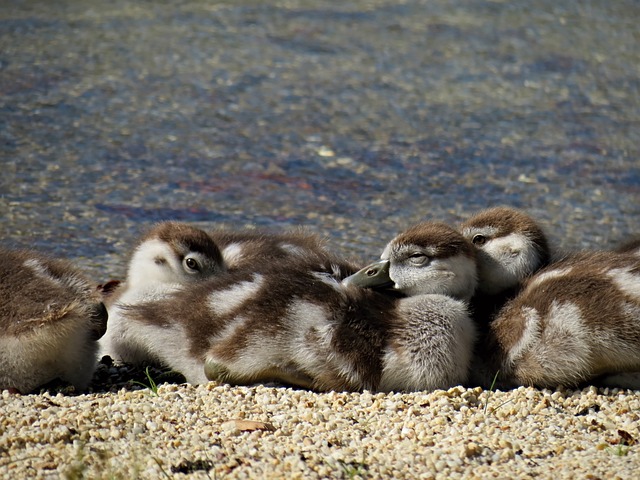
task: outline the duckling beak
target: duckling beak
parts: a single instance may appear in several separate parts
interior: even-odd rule
[[[354,285],[360,287],[381,289],[393,286],[394,284],[389,275],[389,268],[390,264],[389,260],[380,260],[369,265],[348,277],[347,277],[341,282],[345,285]]]

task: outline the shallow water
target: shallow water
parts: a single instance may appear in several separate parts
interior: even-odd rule
[[[527,209],[541,220],[557,243],[568,248],[607,247],[639,230],[640,195],[640,66],[639,3],[598,1],[561,4],[551,1],[439,1],[320,2],[316,1],[185,1],[175,5],[133,2],[3,2],[0,8],[0,223],[3,245],[35,248],[77,260],[98,279],[123,275],[129,249],[144,226],[162,219],[186,220],[205,226],[254,226],[278,229],[302,225],[328,236],[334,249],[356,258],[376,258],[389,238],[412,223],[429,218],[455,223],[482,208],[502,203]]]

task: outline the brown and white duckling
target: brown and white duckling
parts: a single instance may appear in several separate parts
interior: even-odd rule
[[[481,211],[462,224],[460,230],[465,238],[472,242],[477,249],[478,285],[472,304],[475,319],[482,324],[488,323],[505,302],[514,296],[526,279],[550,262],[551,254],[549,243],[544,231],[534,219],[522,211],[508,207],[496,207]]]
[[[518,286],[527,278],[550,261],[550,247],[545,233],[536,221],[526,213],[509,207],[496,207],[481,211],[462,224],[460,228],[463,236],[471,241],[478,251],[477,259],[479,283],[477,291],[490,295],[500,293]]]
[[[269,269],[272,263],[280,265],[286,260],[291,260],[294,265],[302,261],[310,271],[322,276],[331,276],[341,279],[357,270],[355,266],[331,254],[317,237],[303,232],[294,232],[275,234],[258,231],[231,231],[219,230],[209,233],[187,224],[178,222],[165,222],[157,225],[141,239],[130,260],[126,281],[106,297],[111,319],[107,333],[101,343],[101,354],[111,356],[114,360],[134,364],[157,363],[157,359],[151,355],[153,340],[138,334],[134,325],[127,321],[126,311],[136,304],[155,301],[165,297],[171,293],[194,285],[214,276],[240,271],[257,272],[264,268]]]
[[[490,326],[488,352],[495,371],[499,370],[503,382],[508,385],[529,385],[543,387],[569,386],[593,379],[599,375],[640,371],[640,258],[634,255],[614,252],[591,252],[572,255],[541,270],[527,280],[520,293],[501,310]]]
[[[417,249],[406,256],[402,248],[402,262],[409,262],[401,272],[410,279],[412,270],[419,269],[430,281],[411,297],[397,298],[358,286],[356,281],[339,282],[335,277],[312,271],[304,261],[289,259],[258,272],[242,270],[215,277],[161,300],[137,305],[128,310],[129,321],[136,324],[145,337],[154,339],[154,354],[164,364],[180,372],[192,383],[200,383],[210,379],[242,384],[269,381],[277,381],[319,390],[414,390],[446,388],[463,382],[467,376],[475,330],[464,303],[446,294],[446,283],[457,291],[459,280],[450,281],[460,270],[473,269],[473,248],[462,238],[460,250],[452,247],[452,237],[461,238],[456,231],[436,227],[413,230],[410,243]],[[433,261],[422,261],[417,257],[430,254],[437,258]],[[397,278],[399,289],[414,289]],[[448,245],[445,252],[439,248],[440,244]]]
[[[157,301],[178,290],[189,287],[210,277],[221,274],[226,268],[220,250],[207,233],[185,223],[169,221],[157,224],[142,237],[131,255],[125,282],[119,285],[106,298],[110,321],[106,333],[100,342],[100,355],[110,355],[114,360],[135,364],[140,363],[153,362],[154,358],[149,353],[153,342],[136,330],[136,324],[129,322],[127,312],[130,306],[144,302]]]
[[[67,261],[49,258],[27,250],[11,250],[0,248],[0,389],[16,389],[24,394],[57,378],[70,383],[81,391],[88,386],[97,364],[97,341],[106,329],[107,313],[95,286]]]

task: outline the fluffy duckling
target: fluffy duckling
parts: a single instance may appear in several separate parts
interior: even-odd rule
[[[127,311],[128,321],[135,324],[144,338],[153,339],[154,355],[164,364],[182,373],[190,383],[201,383],[209,379],[241,384],[270,381],[277,381],[319,390],[414,390],[446,388],[463,382],[467,376],[475,330],[464,302],[447,295],[447,284],[455,293],[467,279],[460,272],[473,271],[473,247],[451,228],[438,225],[412,229],[404,237],[408,243],[394,250],[389,265],[397,290],[414,293],[411,297],[397,298],[358,286],[358,279],[340,283],[334,276],[312,270],[301,260],[273,263],[271,268],[256,272],[241,270],[213,278],[161,300],[135,305]],[[417,291],[410,278],[418,273],[430,280]]]
[[[525,280],[550,261],[551,254],[548,240],[543,230],[534,219],[522,211],[508,207],[496,207],[481,211],[462,224],[460,230],[465,238],[472,242],[477,251],[478,279],[478,287],[472,302],[472,309],[476,320],[481,324],[486,324],[506,302],[516,294]]]
[[[112,287],[107,283],[107,300],[111,319],[108,331],[101,343],[101,353],[123,362],[138,364],[159,362],[151,353],[153,340],[138,334],[134,324],[128,323],[126,311],[134,305],[158,300],[173,292],[203,281],[209,278],[239,271],[255,272],[271,268],[271,265],[302,264],[312,272],[341,279],[357,270],[354,265],[331,254],[317,237],[301,231],[277,234],[273,234],[257,231],[231,231],[219,230],[209,233],[184,223],[174,222],[165,222],[158,225],[143,237],[134,251],[129,266],[126,282],[110,293]]]
[[[614,252],[592,252],[572,255],[541,270],[526,281],[520,293],[501,310],[491,325],[487,352],[495,371],[499,371],[503,383],[510,385],[530,385],[540,387],[572,386],[593,379],[599,375],[640,370],[640,258],[634,255]]]
[[[630,335],[628,344],[621,332],[636,328],[640,320],[631,313],[633,309],[615,293],[623,280],[617,277],[616,268],[635,268],[633,258],[615,253],[569,254],[544,269],[539,269],[551,263],[549,244],[542,230],[533,219],[524,213],[510,208],[500,207],[480,212],[462,225],[462,233],[477,246],[480,285],[472,303],[477,315],[485,322],[491,321],[478,346],[480,350],[472,377],[486,386],[499,370],[503,386],[529,385],[552,387],[594,380],[600,373],[605,375],[596,381],[600,385],[639,386],[637,375],[606,375],[613,372],[633,370],[632,366],[625,366],[613,355],[598,357],[590,352],[601,349],[605,352],[622,345],[628,350],[638,349],[639,341]],[[611,304],[615,310],[622,308],[627,314],[618,314],[611,324],[602,321],[596,326],[598,316],[609,319],[608,309]],[[634,253],[640,243],[636,239],[618,248],[617,253]],[[588,337],[601,334],[606,340],[590,342]],[[630,283],[640,280],[629,277]]]
[[[131,305],[146,302],[159,300],[178,290],[189,287],[210,277],[220,274],[226,270],[222,255],[218,247],[206,232],[184,223],[170,221],[157,224],[142,237],[131,255],[125,282],[119,285],[105,297],[110,319],[106,333],[100,342],[100,355],[110,355],[114,360],[132,363],[154,362],[148,347],[150,341],[139,334],[135,324],[129,323],[127,312]]]
[[[477,259],[479,283],[478,291],[484,294],[493,295],[512,289],[522,284],[524,280],[550,261],[550,250],[547,238],[543,230],[533,218],[521,211],[508,207],[496,207],[481,211],[462,224],[460,228],[464,237],[471,241],[477,249]]]
[[[105,333],[107,319],[107,312],[95,285],[92,284],[67,261],[53,259],[25,250],[10,250],[2,248],[0,252],[0,321],[1,325],[0,344],[0,388],[17,390],[25,394],[57,378],[70,383],[78,390],[84,390],[88,385],[96,367],[97,340]]]

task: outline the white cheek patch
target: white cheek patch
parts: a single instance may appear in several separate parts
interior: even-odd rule
[[[477,284],[477,274],[475,262],[465,255],[456,255],[445,260],[435,259],[432,263],[433,268],[440,269],[442,264],[442,269],[453,273],[449,278],[449,283],[442,285],[443,291],[432,293],[440,293],[464,300],[469,300],[475,292]]]
[[[264,282],[264,278],[260,275],[254,275],[253,280],[241,282],[228,289],[211,293],[208,298],[208,304],[214,315],[222,316],[232,313],[244,303],[258,294]]]
[[[243,246],[239,243],[231,243],[222,250],[222,254],[224,261],[228,266],[233,267],[237,265],[243,259],[244,255],[244,250]]]
[[[499,237],[489,241],[482,249],[493,258],[505,269],[504,273],[520,281],[532,273],[540,265],[540,258],[534,245],[529,238],[521,234],[513,233],[503,237]]]
[[[395,283],[396,289],[407,295],[434,294],[441,294],[465,300],[470,299],[476,289],[477,277],[475,264],[473,260],[463,255],[458,255],[442,259],[435,259],[427,265],[420,267],[416,267],[405,265],[391,265],[389,272],[390,279]]]
[[[159,283],[173,283],[180,282],[182,278],[182,267],[175,253],[166,243],[156,239],[151,239],[138,246],[133,255],[129,265],[127,281],[129,288],[137,289],[144,288],[150,284]],[[163,259],[167,263],[157,263],[158,258]]]
[[[616,268],[608,271],[607,274],[612,280],[618,289],[635,299],[640,301],[640,275],[630,273],[630,268]]]

